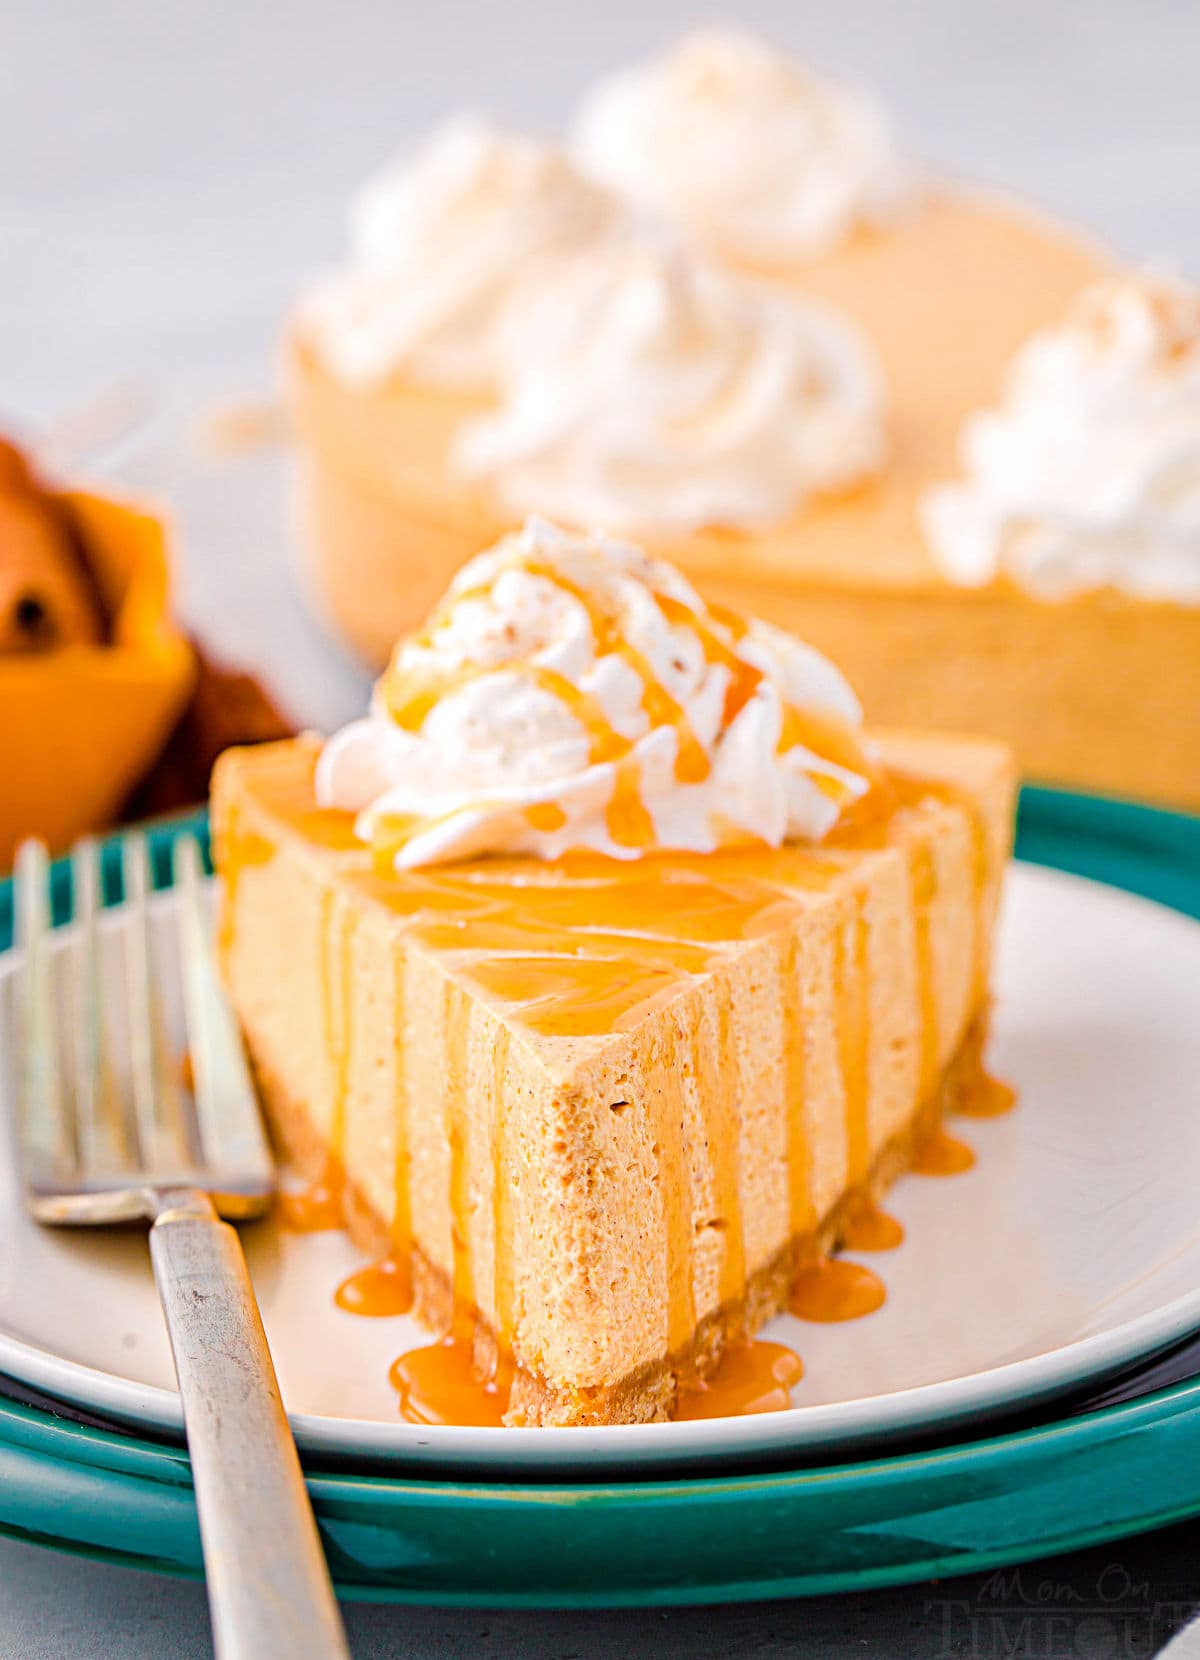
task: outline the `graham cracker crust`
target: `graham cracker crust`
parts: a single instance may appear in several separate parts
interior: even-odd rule
[[[853,1211],[867,1199],[878,1200],[913,1165],[918,1148],[967,1098],[982,1077],[987,1014],[977,1016],[944,1071],[935,1093],[879,1152],[866,1178],[843,1194],[815,1229],[792,1241],[749,1278],[743,1298],[712,1311],[701,1320],[687,1349],[643,1366],[611,1384],[583,1389],[549,1379],[517,1363],[505,1423],[511,1426],[576,1426],[669,1421],[674,1415],[680,1379],[710,1376],[727,1344],[755,1331],[786,1307],[797,1269],[805,1263],[839,1250]],[[312,1182],[329,1172],[331,1152],[312,1125],[306,1109],[271,1071],[252,1056],[253,1068],[273,1141],[287,1160]],[[414,1243],[411,1252],[414,1315],[435,1333],[448,1332],[454,1307],[450,1277]],[[389,1228],[354,1181],[341,1175],[344,1221],[354,1245],[376,1259],[395,1249]],[[495,1366],[499,1347],[496,1335],[482,1315],[473,1310],[475,1358],[484,1376]]]

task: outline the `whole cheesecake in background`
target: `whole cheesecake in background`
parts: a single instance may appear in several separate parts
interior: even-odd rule
[[[1117,277],[1103,256],[1070,231],[1015,203],[922,178],[899,156],[881,110],[859,94],[820,80],[779,50],[733,30],[692,35],[658,60],[603,81],[584,102],[574,127],[574,152],[595,180],[662,215],[721,260],[838,306],[878,353],[891,410],[892,449],[885,472],[857,499],[818,505],[800,537],[721,552],[703,541],[683,562],[710,595],[794,626],[848,670],[871,719],[993,733],[1014,744],[1022,771],[1035,778],[1194,808],[1200,806],[1200,616],[1196,596],[1197,329],[1195,299]],[[940,491],[960,470],[960,446],[967,479]]]
[[[319,597],[340,629],[369,660],[381,665],[396,634],[416,625],[461,562],[533,511],[636,533],[688,557],[707,537],[725,560],[770,525],[803,526],[813,504],[877,474],[887,452],[883,387],[872,352],[838,314],[725,272],[646,225],[580,176],[562,152],[517,135],[457,121],[364,191],[352,215],[352,258],[299,305],[288,337],[290,404],[302,455],[303,511]]]
[[[773,627],[707,608],[681,575],[631,546],[532,523],[463,569],[422,631],[398,646],[368,715],[323,745],[313,738],[226,755],[217,767],[213,806],[222,961],[277,1134],[312,1175],[341,1188],[354,1238],[389,1259],[425,1321],[450,1338],[401,1362],[402,1391],[449,1371],[461,1402],[473,1377],[507,1423],[607,1423],[664,1419],[789,1298],[806,1265],[838,1245],[855,1210],[910,1165],[927,1136],[978,1081],[994,918],[1012,823],[1011,759],[993,743],[865,731],[852,690],[828,660]]]

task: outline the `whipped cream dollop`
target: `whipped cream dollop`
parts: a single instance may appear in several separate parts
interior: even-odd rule
[[[1106,588],[1183,604],[1200,604],[1200,289],[1174,280],[1140,277],[1110,281],[1084,291],[1061,326],[1037,333],[1014,359],[1000,406],[969,418],[961,438],[962,479],[925,492],[921,514],[930,548],[953,582],[978,587],[1005,575],[1043,598],[1060,598]]]
[[[884,452],[883,381],[869,348],[844,319],[778,289],[731,275],[669,244],[641,239],[595,250],[513,324],[498,407],[463,428],[454,459],[465,475],[486,481],[511,510],[547,513],[581,526],[598,522],[625,533],[649,530],[681,531],[711,525],[758,526],[786,519],[813,493],[845,487],[878,468]]]
[[[573,148],[584,168],[615,191],[677,223],[729,254],[769,262],[790,262],[835,247],[858,222],[890,218],[913,196],[913,176],[898,158],[884,115],[874,102],[858,92],[818,77],[787,55],[742,30],[712,29],[690,34],[665,56],[602,81],[583,104],[575,124]]]
[[[837,670],[813,649],[772,627],[710,611],[676,570],[621,542],[571,536],[543,521],[534,520],[462,569],[423,633],[400,644],[375,693],[371,715],[334,735],[323,747],[315,779],[319,803],[355,812],[357,832],[384,864],[407,868],[496,852],[552,859],[580,848],[629,859],[657,849],[709,852],[720,846],[820,839],[871,785],[874,767],[854,695]]]
[[[401,371],[416,379],[456,386],[486,386],[496,371],[496,356],[510,306],[519,308],[566,263],[625,228],[626,214],[606,192],[583,179],[560,149],[462,116],[444,125],[415,150],[367,182],[353,198],[350,214],[350,256],[345,267],[317,285],[300,307],[301,330],[333,372],[349,384],[369,385]]]

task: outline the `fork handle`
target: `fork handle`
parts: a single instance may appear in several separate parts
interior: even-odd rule
[[[206,1194],[187,1192],[165,1196],[149,1235],[153,1267],[169,1333],[182,1403],[199,1519],[217,1660],[262,1660],[269,1655],[291,1660],[350,1660],[345,1635],[242,1249],[235,1230],[217,1217]]]

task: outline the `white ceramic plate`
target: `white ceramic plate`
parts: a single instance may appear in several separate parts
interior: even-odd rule
[[[926,1428],[980,1423],[1114,1371],[1200,1327],[1200,1019],[1200,924],[1122,892],[1033,866],[1013,869],[1002,931],[994,1064],[1020,1087],[1021,1106],[1005,1118],[961,1126],[979,1154],[976,1169],[954,1179],[904,1178],[888,1204],[908,1230],[902,1248],[869,1259],[888,1283],[888,1302],[877,1314],[849,1324],[816,1326],[781,1317],[767,1331],[800,1351],[807,1369],[790,1412],[754,1418],[585,1430],[431,1429],[400,1423],[386,1371],[399,1351],[429,1339],[408,1319],[366,1320],[337,1310],[331,1292],[358,1260],[341,1234],[290,1236],[263,1222],[245,1230],[245,1243],[284,1393],[301,1446],[321,1454],[421,1463],[426,1469],[541,1474],[709,1464],[721,1457],[790,1453],[823,1458]],[[177,1431],[182,1420],[143,1237],[41,1231],[24,1216],[11,1145],[0,1141],[0,1371],[67,1401],[140,1428]],[[0,1119],[11,1124],[11,1068],[4,1067]],[[156,927],[169,929],[174,909],[169,894],[159,904]],[[0,1038],[11,1056],[8,998]]]

